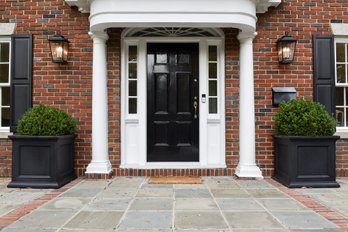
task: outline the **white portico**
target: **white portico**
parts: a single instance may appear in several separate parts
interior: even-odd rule
[[[239,155],[239,163],[235,174],[240,177],[262,177],[260,169],[256,166],[255,157],[255,128],[253,62],[253,39],[256,35],[256,13],[263,13],[271,6],[277,6],[282,0],[220,0],[216,1],[204,0],[152,0],[148,1],[138,0],[65,0],[69,5],[78,7],[81,12],[90,12],[90,33],[93,40],[93,55],[92,138],[92,159],[87,168],[87,173],[109,174],[112,168],[108,157],[108,127],[106,42],[108,37],[104,30],[108,28],[128,28],[128,36],[124,34],[122,49],[122,69],[121,126],[121,167],[148,168],[184,168],[188,167],[199,168],[225,167],[225,125],[224,80],[224,38],[217,28],[236,28],[240,30],[238,37],[240,44],[240,74]],[[184,43],[197,43],[199,48],[199,98],[200,102],[199,113],[199,145],[200,155],[199,162],[185,163],[147,163],[146,158],[146,64],[146,43],[163,43],[167,42]],[[130,31],[138,28],[211,28],[210,31],[214,31],[211,36],[202,37],[190,36],[186,37],[154,38],[152,33],[150,37],[136,39]],[[132,98],[137,100],[137,114],[129,114],[129,102],[127,98],[128,80],[129,46],[136,46],[137,52],[137,78],[138,91],[137,96]],[[209,63],[217,62],[217,75],[216,114],[210,114],[210,110],[202,96],[208,93],[210,78],[208,74]],[[216,46],[218,57],[216,61],[209,61],[209,48]],[[127,144],[127,137],[137,137]]]

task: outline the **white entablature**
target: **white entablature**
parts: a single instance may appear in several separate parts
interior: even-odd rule
[[[64,0],[71,6],[77,6],[82,13],[90,12],[90,31],[102,31],[107,28],[112,27],[159,27],[163,26],[170,27],[234,27],[246,31],[255,31],[257,18],[256,13],[263,13],[267,11],[269,7],[279,5],[282,0],[220,0],[216,1],[206,0],[146,0],[148,1],[140,0]]]

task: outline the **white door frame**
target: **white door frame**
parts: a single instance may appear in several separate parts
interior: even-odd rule
[[[225,155],[225,84],[224,37],[124,37],[128,33],[124,32],[122,37],[121,46],[121,164],[120,168],[221,168],[226,168]],[[199,43],[199,97],[200,102],[199,113],[199,162],[147,162],[147,118],[147,92],[146,88],[147,72],[147,43]],[[218,50],[218,114],[208,114],[208,46],[217,46]],[[137,46],[137,114],[128,114],[128,46]],[[207,98],[206,103],[202,103],[202,94],[206,94]]]

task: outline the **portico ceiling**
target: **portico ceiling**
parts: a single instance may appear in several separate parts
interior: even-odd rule
[[[90,13],[90,31],[101,31],[111,27],[234,27],[246,32],[250,32],[255,31],[257,18],[256,14],[266,12],[269,7],[279,5],[281,0],[182,0],[90,0],[65,0],[65,2],[71,6],[77,6],[82,13]]]

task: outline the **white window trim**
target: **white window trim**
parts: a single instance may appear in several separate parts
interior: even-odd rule
[[[11,37],[9,36],[0,36],[0,43],[3,42],[8,42],[9,44],[9,80],[8,84],[0,84],[0,87],[10,87],[11,81],[11,58],[12,60],[11,53]],[[0,125],[0,138],[7,138],[7,136],[13,134],[11,133],[10,132],[10,127],[1,127]],[[0,89],[0,108],[1,106],[2,99],[2,94]],[[0,112],[0,121],[1,119],[1,110]]]
[[[224,95],[225,91],[224,64],[224,38],[214,37],[127,37],[122,39],[121,50],[121,167],[124,168],[218,168],[226,168],[225,153],[225,99]],[[199,162],[147,162],[147,143],[146,139],[147,121],[147,113],[146,70],[146,53],[147,43],[164,43],[177,42],[188,43],[193,42],[199,44],[199,83],[200,117],[199,127],[200,135],[200,155]],[[217,45],[219,58],[218,70],[218,100],[218,114],[208,114],[208,104],[202,102],[202,94],[205,94],[208,102],[208,45]],[[138,67],[137,72],[138,79],[137,97],[138,95],[137,114],[128,114],[127,109],[127,68],[127,63],[128,59],[127,52],[129,45],[138,45]],[[210,141],[215,139],[215,143]],[[215,138],[210,140],[211,136]]]

